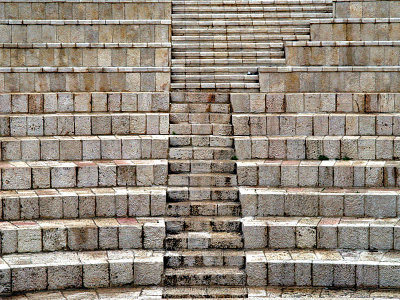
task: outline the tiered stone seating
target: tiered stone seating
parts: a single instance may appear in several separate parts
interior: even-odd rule
[[[377,299],[400,298],[400,192],[400,138],[399,21],[400,1],[374,0],[227,0],[198,1],[173,0],[108,1],[78,0],[0,0],[0,296],[15,295],[14,299],[276,299],[282,298]]]
[[[169,99],[170,11],[170,3],[159,1],[110,1],[104,2],[82,1],[1,1],[0,6],[0,80],[1,210],[0,235],[1,241],[0,294],[5,295],[32,291],[77,288],[98,288],[129,284],[144,285],[156,285],[161,283],[163,271],[163,254],[155,252],[164,249],[168,170]]]

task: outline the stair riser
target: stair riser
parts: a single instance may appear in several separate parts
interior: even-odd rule
[[[231,220],[233,221],[227,220],[228,221],[220,220],[214,220],[216,221],[211,220],[197,221],[196,219],[192,220],[189,219],[185,220],[176,220],[166,221],[166,229],[167,233],[176,234],[182,232],[227,232],[241,232],[241,227],[242,225],[240,220]]]
[[[199,275],[198,276],[194,275],[190,276],[191,275],[183,275],[179,276],[177,275],[165,276],[164,281],[164,285],[169,286],[195,286],[201,285],[208,286],[212,285],[225,286],[245,286],[246,277],[244,274],[226,275],[218,275],[204,275],[203,276]]]
[[[179,189],[169,188],[167,192],[167,201],[169,202],[194,201],[212,200],[213,201],[238,201],[239,197],[237,189],[215,189],[208,187],[207,188],[203,188]]]
[[[206,173],[235,173],[235,162],[222,162],[218,163],[217,161],[208,163],[202,163],[201,161],[197,163],[195,161],[187,162],[183,161],[182,163],[178,162],[169,162],[169,170],[170,174],[187,173],[197,174]]]
[[[165,250],[176,250],[189,249],[193,250],[208,249],[239,249],[243,248],[243,243],[241,238],[226,240],[211,239],[198,241],[190,241],[187,239],[174,238],[170,237],[170,238],[167,237],[165,244]]]
[[[241,216],[241,211],[240,204],[232,202],[227,204],[223,203],[217,204],[204,204],[198,203],[200,204],[185,202],[182,206],[179,202],[177,203],[168,203],[166,210],[166,215],[169,216],[179,217],[186,216]]]
[[[164,258],[165,268],[174,268],[197,267],[218,267],[222,266],[227,267],[234,267],[245,268],[245,256],[239,254],[238,256],[236,252],[226,253],[226,255],[218,255],[219,252],[215,252],[218,254],[210,253],[206,253],[198,255],[174,255],[168,256],[168,253]],[[229,256],[230,253],[233,256]]]

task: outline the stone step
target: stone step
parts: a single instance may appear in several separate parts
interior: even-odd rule
[[[173,135],[195,135],[202,136],[200,135],[207,136],[231,136],[233,131],[233,126],[230,124],[198,124],[181,123],[177,124],[169,124],[170,133]]]
[[[311,36],[313,41],[363,41],[367,40],[374,41],[378,40],[383,41],[394,41],[399,40],[399,32],[397,29],[400,18],[388,18],[386,14],[385,18],[378,18],[375,16],[372,18],[338,18],[316,19],[310,21]],[[347,32],[352,32],[356,28],[361,28],[357,35],[347,34]],[[381,26],[385,26],[387,28],[379,34]],[[380,20],[378,25],[375,20]],[[372,22],[368,25],[366,25],[367,22]]]
[[[345,93],[361,91],[369,93],[373,93],[377,91],[400,93],[400,88],[395,78],[400,70],[400,67],[396,65],[390,66],[297,66],[289,66],[259,67],[260,81],[260,91],[268,93],[296,93],[300,92],[313,93],[327,93],[332,92],[331,84],[335,83],[336,88],[334,92]],[[379,80],[375,81],[371,80],[363,80],[368,77],[373,78],[381,76],[387,78],[387,81]],[[357,78],[363,78],[359,81]],[[389,82],[391,86],[386,83]]]
[[[168,175],[168,185],[173,186],[180,186],[201,187],[231,187],[237,185],[237,176],[233,174],[225,173],[204,173],[200,174],[172,174]]]
[[[189,216],[187,217],[169,217],[165,219],[166,229],[168,234],[181,234],[186,235],[193,232],[214,233],[221,233],[225,232],[236,233],[240,234],[242,226],[242,222],[240,217],[234,216]]]
[[[211,173],[230,173],[234,174],[236,166],[235,161],[231,161],[232,155],[231,155],[228,160],[219,160],[218,158],[213,160],[193,160],[187,159],[169,160],[169,174],[190,173],[194,174]]]
[[[283,48],[283,43],[277,42],[249,42],[222,41],[218,42],[204,42],[200,43],[196,42],[174,42],[172,47],[173,51],[187,51],[188,48],[191,51],[218,51],[225,50],[241,52],[242,51],[254,50],[264,51],[268,49],[281,51]]]
[[[214,267],[192,268],[186,268],[172,269],[166,268],[164,276],[164,285],[169,286],[181,286],[204,285],[234,286],[242,286],[246,284],[246,275],[244,271],[236,267],[227,267]]]
[[[106,187],[129,186],[143,186],[166,185],[167,181],[167,160],[106,160],[104,161],[80,161],[62,162],[54,161],[32,162],[12,162],[0,164],[1,175],[1,188],[4,190],[35,189],[87,187]]]
[[[216,120],[217,113],[219,117],[220,116],[225,117],[230,114],[231,108],[230,110],[231,105],[227,103],[188,103],[182,102],[178,103],[172,102],[170,105],[170,115],[176,113],[190,113],[192,117],[196,117],[196,114],[204,113],[198,116],[206,117],[210,115],[210,120],[213,116]]]
[[[211,76],[212,75],[220,73],[226,73],[223,75],[230,74],[236,74],[240,73],[242,74],[246,74],[249,72],[257,74],[257,72],[258,68],[253,66],[238,66],[233,69],[229,67],[224,66],[212,67],[208,67],[202,66],[204,67],[172,67],[171,70],[173,74],[182,73],[188,74],[193,73],[211,73]]]
[[[215,91],[236,92],[240,93],[245,92],[260,92],[260,83],[252,83],[230,82],[204,83],[199,82],[189,83],[184,83],[171,83],[171,89],[176,90],[181,90],[196,91],[200,90],[209,91]]]
[[[142,7],[149,10],[147,13],[141,12],[142,6],[138,3],[131,1],[123,3],[111,0],[112,1],[93,3],[87,2],[81,3],[74,1],[68,3],[64,2],[56,2],[52,3],[47,6],[40,2],[11,1],[2,4],[2,8],[1,19],[28,20],[32,19],[35,20],[97,20],[123,20],[140,19],[144,20],[149,19],[162,19],[167,18],[170,13],[170,4],[163,2],[158,3],[154,6],[154,10],[150,9],[154,5],[147,4]]]
[[[246,253],[246,261],[247,285],[270,286],[307,286],[320,287],[353,288],[357,287],[368,288],[398,288],[399,284],[400,267],[399,252],[385,251],[374,251],[362,250],[358,251],[346,250],[297,250],[261,251]]]
[[[192,202],[188,201],[186,202],[182,201],[180,202],[176,202],[168,203],[166,209],[166,215],[169,216],[179,217],[188,216],[240,216],[241,212],[241,207],[239,202],[217,201],[196,201]]]
[[[0,160],[5,161],[12,161],[16,160],[29,161],[41,161],[56,160],[60,161],[79,160],[136,159],[164,159],[168,158],[168,151],[169,143],[168,136],[154,135],[145,135],[141,136],[57,136],[35,137],[0,137]]]
[[[369,114],[353,113],[303,113],[299,114],[291,113],[269,113],[265,114],[232,114],[232,122],[234,129],[234,134],[247,136],[252,135],[258,136],[273,135],[292,136],[297,135],[312,136],[315,134],[319,136],[325,135],[334,136],[388,136],[399,135],[400,131],[400,113],[373,113]]]
[[[398,205],[400,195],[397,189],[373,188],[355,188],[351,189],[323,188],[247,188],[241,187],[239,190],[239,195],[242,211],[242,216],[257,216],[264,217],[268,216],[311,217],[315,217],[319,216],[324,217],[339,218],[343,217],[364,218],[395,218],[400,216],[400,211]]]
[[[157,285],[161,283],[163,271],[163,254],[150,251],[143,251],[127,250],[123,251],[109,250],[110,251],[77,252],[73,251],[69,252],[18,254],[5,255],[1,257],[0,262],[2,272],[1,293],[3,295],[34,291],[45,290],[80,288],[98,288],[131,284],[135,284],[135,286],[148,285]]]
[[[307,27],[285,27],[259,26],[248,27],[244,26],[216,26],[216,28],[208,28],[205,26],[173,26],[172,32],[174,36],[187,36],[185,35],[194,36],[192,35],[201,36],[222,35],[231,36],[229,35],[252,34],[309,34],[311,30]]]
[[[264,51],[260,50],[250,51],[176,51],[176,50],[172,52],[172,58],[193,58],[191,57],[198,58],[236,58],[241,57],[239,58],[256,57],[284,57],[284,51]]]
[[[245,268],[245,256],[244,251],[236,250],[216,250],[203,250],[195,251],[191,250],[173,251],[167,251],[164,256],[165,266],[167,268],[173,268],[175,269],[180,268],[203,267],[234,267]],[[172,294],[174,292],[176,297],[178,294],[178,292],[182,292],[185,290],[178,290],[174,291],[168,291],[168,294]],[[189,293],[189,295],[192,294],[187,290],[185,291]]]
[[[331,92],[329,93],[235,93],[230,94],[231,106],[233,113],[246,113],[255,114],[262,113],[311,113],[354,113],[358,114],[367,113],[398,113],[400,108],[394,104],[398,101],[400,94],[396,93],[339,93]]]
[[[184,287],[164,288],[164,297],[170,300],[186,299],[188,298],[197,300],[206,298],[215,300],[223,298],[224,299],[241,300],[245,299],[264,300],[272,300],[295,299],[300,297],[309,300],[317,300],[329,298],[333,299],[372,300],[381,297],[389,299],[398,297],[398,291],[393,289],[367,289],[363,288],[349,289],[313,287],[282,287],[276,286],[266,287],[258,287],[252,286],[247,288],[243,287],[192,286],[190,287]]]
[[[241,65],[258,65],[263,64],[270,65],[285,64],[285,59],[281,59],[273,58],[275,59],[265,58],[245,58],[241,59],[227,58],[219,59],[199,58],[201,59],[193,58],[186,58],[184,59],[171,59],[173,66],[182,66],[180,65],[189,66],[198,65],[202,66],[203,65],[220,66],[228,65],[232,66]]]
[[[13,190],[7,191],[3,190],[0,195],[1,205],[1,220],[24,220],[39,219],[43,220],[60,219],[67,219],[105,217],[115,217],[119,218],[134,217],[155,217],[165,215],[166,199],[166,187],[135,187],[98,188],[84,188],[25,190]]]
[[[164,245],[164,241],[166,232],[164,220],[143,220],[132,218],[99,218],[97,219],[61,220],[46,220],[2,222],[0,226],[1,242],[1,253],[4,254],[36,252],[77,251],[114,250],[123,249],[162,249]]]
[[[260,137],[236,137],[234,141],[235,147],[235,153],[239,159],[300,159],[317,160],[324,159],[349,160],[361,160],[365,159],[374,160],[397,160],[400,156],[399,148],[400,144],[398,137],[390,136],[298,136],[285,137],[281,136],[269,136],[268,138]]]
[[[169,143],[170,147],[180,147],[184,146],[201,147],[233,147],[233,138],[229,136],[210,136],[200,135],[202,136],[196,135],[173,135],[169,137]]]
[[[70,43],[0,43],[0,54],[3,58],[0,64],[1,67],[83,67],[91,68],[92,67],[169,67],[168,59],[170,45],[167,43],[145,43],[141,45],[137,43],[106,43],[77,43],[74,42]],[[139,60],[134,56],[141,55],[148,57],[153,59],[145,59]]]
[[[260,218],[250,218],[247,220],[243,220],[242,227],[245,248],[260,249],[268,248],[275,249],[291,249],[295,248],[306,249],[332,249],[369,250],[373,251],[380,250],[400,250],[400,245],[398,235],[399,218],[385,219],[363,218],[353,218],[345,217],[341,218],[303,217],[262,217]]]
[[[210,36],[200,35],[172,36],[172,42],[176,43],[181,41],[185,43],[192,41],[205,42],[203,41],[210,42],[217,41],[215,42],[232,41],[267,41],[274,42],[287,41],[310,40],[310,35],[304,34],[250,34],[232,35],[226,36],[228,35],[211,35]],[[206,26],[212,26],[211,24]]]
[[[65,113],[61,114],[9,114],[0,116],[0,136],[50,136],[57,135],[61,136],[88,135],[135,134],[148,134],[152,135],[164,134],[168,134],[169,117],[169,113],[90,113],[86,114],[76,113]]]
[[[238,74],[233,73],[223,74],[191,74],[177,75],[175,74],[171,75],[171,80],[174,82],[206,82],[204,83],[211,82],[246,82],[244,83],[251,82],[258,82],[258,75],[248,75],[242,74],[241,75],[239,71]],[[218,66],[214,67],[218,69]]]
[[[179,123],[202,124],[207,124],[205,125],[214,124],[231,124],[231,114],[226,113],[194,112],[170,112],[170,123],[174,124]]]
[[[238,201],[239,197],[238,191],[236,188],[228,187],[189,187],[167,187],[167,193],[168,203],[174,202],[189,201],[227,201],[229,202],[234,201]]]
[[[126,20],[81,20],[75,19],[61,20],[49,19],[43,20],[21,19],[17,20],[7,19],[1,19],[2,31],[0,40],[4,43],[51,43],[55,42],[74,43],[78,42],[85,43],[139,43],[144,41],[155,42],[169,42],[169,29],[171,22],[170,18],[166,19],[146,19],[138,20],[133,18]],[[149,32],[158,32],[151,38],[142,38],[143,31],[147,34],[152,34]],[[28,35],[27,33],[27,27],[28,23],[30,28]],[[130,34],[124,34],[127,30]],[[70,34],[64,33],[69,32]]]
[[[235,13],[239,14],[242,13],[246,14],[251,13],[274,13],[291,12],[295,13],[326,12],[332,12],[332,5],[311,5],[313,6],[303,5],[294,6],[288,5],[269,5],[265,3],[260,3],[254,4],[250,2],[246,3],[229,5],[228,3],[224,3],[218,4],[212,2],[210,3],[191,3],[189,4],[185,2],[182,5],[178,3],[174,3],[172,9],[174,13],[193,13],[214,13],[218,14],[225,13]]]
[[[52,114],[59,113],[70,113],[74,112],[78,113],[115,112],[168,112],[169,106],[169,94],[156,92],[130,93],[118,93],[120,92],[108,93],[104,92],[94,93],[89,92],[83,93],[62,93],[0,93],[0,114],[9,114],[14,113],[19,114],[28,113],[35,114],[48,113]],[[59,47],[63,47],[60,43]]]
[[[225,93],[214,93],[192,92],[171,92],[171,105],[178,104],[176,103],[182,104],[186,104],[192,107],[199,107],[197,106],[204,107],[206,104],[210,109],[211,112],[215,104],[219,107],[219,105],[226,105],[226,104],[230,105],[230,100],[229,94]]]
[[[174,148],[172,146],[169,150],[169,159],[175,160],[177,159],[182,160],[180,159],[193,160],[201,160],[201,162],[196,163],[206,163],[202,161],[204,160],[231,160],[234,153],[234,149],[229,147],[178,147]],[[213,162],[207,162],[211,164]]]
[[[234,232],[183,232],[176,234],[167,234],[165,241],[165,249],[168,250],[191,249],[243,249],[243,242],[241,234]]]
[[[173,11],[172,16],[171,15],[173,24],[178,20],[225,20],[239,20],[244,21],[253,19],[258,20],[258,19],[277,20],[281,21],[285,19],[293,20],[294,19],[300,19],[307,20],[315,18],[317,19],[330,18],[333,16],[331,12],[270,12],[266,11],[266,12],[255,11],[250,13],[248,12],[226,12],[222,11],[204,12],[197,12],[185,11],[184,13],[180,13],[176,11]]]
[[[312,7],[316,7],[320,5],[330,5],[332,2],[325,0],[313,0],[309,1],[291,0],[254,0],[250,1],[244,0],[213,0],[205,2],[200,0],[173,0],[173,5],[212,5],[235,6],[233,7],[240,6],[246,6],[259,5],[268,6],[272,5],[274,7],[282,6],[284,7],[297,6],[306,7],[310,6]]]
[[[274,26],[278,27],[295,26],[305,26],[310,27],[310,20],[250,20],[173,20],[173,27],[182,26],[210,26],[214,27],[221,26],[247,26],[251,27],[256,26]]]
[[[19,295],[17,299],[24,299],[45,297],[57,300],[65,300],[71,297],[96,299],[112,298],[117,299],[125,297],[132,299],[142,300],[150,297],[155,300],[167,299],[170,300],[189,299],[198,300],[206,298],[212,300],[225,299],[238,300],[249,299],[246,297],[257,300],[282,300],[290,298],[295,298],[300,296],[308,300],[317,300],[329,298],[336,299],[371,300],[379,298],[392,299],[398,298],[399,292],[395,289],[365,289],[361,288],[351,289],[344,288],[298,287],[280,287],[276,286],[272,287],[243,287],[193,286],[187,287],[182,286],[178,287],[156,287],[142,288],[136,287],[132,288],[124,287],[120,287],[92,289],[77,289],[73,290],[42,292],[33,292]]]
[[[274,187],[332,187],[343,188],[354,187],[377,188],[381,187],[394,188],[400,185],[396,170],[400,167],[399,161],[370,161],[366,160],[352,161],[343,161],[327,160],[321,161],[293,160],[289,161],[285,160],[279,160],[261,161],[253,160],[251,161],[241,161],[237,162],[237,175],[238,185],[249,186]]]

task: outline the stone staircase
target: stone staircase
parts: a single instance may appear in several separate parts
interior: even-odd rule
[[[259,91],[258,67],[285,65],[284,43],[288,41],[309,40],[309,23],[312,18],[327,18],[332,16],[332,3],[326,0],[300,1],[261,1],[193,1],[173,0],[172,5],[172,88],[176,90],[199,90],[210,91],[214,90],[230,92],[240,91],[255,92]]]
[[[171,97],[170,128],[169,171],[167,196],[166,245],[164,284],[168,286],[225,285],[245,285],[246,279],[243,254],[234,250],[243,249],[243,243],[241,231],[240,206],[238,197],[235,155],[233,145],[230,102],[227,94],[187,93],[172,93]]]

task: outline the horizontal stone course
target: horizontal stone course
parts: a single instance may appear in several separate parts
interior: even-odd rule
[[[96,188],[63,189],[29,190],[18,190],[2,191],[0,197],[2,204],[1,219],[11,221],[39,219],[46,220],[55,219],[59,219],[115,217],[121,218],[130,217],[155,217],[165,215],[166,197],[166,189],[162,187],[152,187],[130,187]]]
[[[318,286],[342,288],[356,287],[360,288],[365,287],[375,288],[382,287],[393,287],[397,286],[398,282],[396,278],[400,270],[395,253],[387,252],[383,252],[371,253],[367,251],[361,251],[353,256],[346,255],[346,251],[335,250],[331,251],[319,250],[301,251],[297,250],[289,251],[282,250],[278,251],[263,251],[251,252],[246,255],[254,255],[259,258],[255,263],[253,258],[253,264],[248,266],[249,273],[253,275],[252,268],[257,267],[259,273],[261,270],[264,274],[263,278],[268,285],[277,286]]]
[[[27,136],[52,136],[56,135],[63,136],[88,135],[135,134],[169,134],[169,115],[166,113],[95,113],[91,114],[67,113],[63,114],[37,114],[33,115],[27,114],[13,114],[0,116],[0,136],[24,137]]]
[[[64,137],[59,136],[51,137],[42,137],[0,138],[0,160],[4,161],[21,160],[25,161],[58,160],[64,161],[69,160],[89,160],[112,159],[164,159],[168,158],[168,137],[164,136],[156,136],[146,135],[144,136],[106,136],[92,137],[88,136]]]
[[[20,67],[15,67],[12,73],[10,68],[6,68],[0,69],[0,93],[12,93],[19,92],[26,93],[73,92],[158,92],[163,92],[168,91],[170,84],[170,76],[168,67],[137,67],[136,69],[132,67],[110,67],[106,68],[98,67],[67,67],[55,68],[51,67],[47,68],[35,67],[30,68]]]
[[[400,167],[400,163],[396,161],[337,161],[333,160],[319,161],[281,160],[273,160],[259,161],[256,160],[252,161],[243,161],[237,162],[237,171],[238,185],[247,186],[276,187],[335,187],[339,188],[360,187],[383,187],[392,188],[400,186],[400,182],[396,170]]]
[[[2,271],[2,294],[6,294],[39,290],[47,290],[73,288],[90,288],[116,286],[134,283],[136,285],[156,285],[160,283],[163,270],[163,258],[161,253],[149,251],[144,252],[132,250],[120,251],[112,251],[76,252],[69,252],[41,253],[27,255],[13,255],[3,256],[1,261]],[[123,277],[120,272],[123,272]]]
[[[396,18],[400,17],[400,3],[397,1],[387,1],[383,0],[379,1],[363,0],[352,1],[346,0],[334,0],[333,3],[335,13],[335,17],[340,18],[388,18],[386,17]]]
[[[389,18],[352,18],[342,19],[338,18],[332,19],[317,19],[311,20],[310,32],[312,41],[382,41],[399,40],[400,18]]]
[[[337,218],[305,217],[265,217],[246,220],[243,221],[242,226],[244,241],[244,247],[256,249],[263,248],[285,249],[289,248],[308,249],[316,248],[321,249],[348,249],[357,250],[361,249],[370,250],[388,250],[399,249],[400,245],[398,225],[400,221],[396,218],[389,219]]]
[[[399,194],[397,190],[375,189],[346,189],[324,188],[253,188],[239,187],[239,196],[242,207],[242,217],[259,217],[276,216],[281,217],[285,216],[292,217],[319,217],[317,216],[336,218],[346,217],[361,218],[395,218],[400,215],[399,205]]]
[[[54,67],[140,67],[158,67],[169,66],[169,48],[137,48],[124,48],[120,47],[116,48],[71,48],[0,48],[0,67],[39,67],[43,66]]]
[[[88,161],[66,162],[49,161],[45,162],[18,162],[0,163],[2,182],[1,189],[8,190],[38,188],[63,188],[86,187],[106,187],[129,186],[143,186],[166,185],[167,181],[167,162],[164,160],[148,160],[144,161],[126,160],[114,160],[112,161]]]
[[[331,159],[368,159],[395,160],[400,157],[399,146],[400,141],[397,137],[373,136],[301,136],[289,137],[271,136],[267,138],[263,137],[239,137],[235,138],[235,153],[239,159],[302,159],[317,160],[323,157]]]
[[[85,93],[8,93],[0,94],[0,114],[21,113],[28,113],[32,114],[49,113],[92,112],[168,112],[169,108],[169,93],[148,92],[140,93],[122,93],[118,92],[112,93],[94,93],[89,92]]]
[[[170,20],[0,20],[0,42],[3,43],[97,43],[133,43],[140,42],[144,43],[155,42],[169,42],[169,32]]]
[[[373,136],[378,135],[379,137],[386,136],[398,135],[400,129],[399,114],[365,114],[339,113],[321,114],[315,113],[293,114],[282,114],[268,113],[266,114],[248,114],[232,115],[232,122],[234,135],[271,136],[314,136],[315,134],[319,136],[351,136],[355,135],[368,136]]]
[[[363,113],[387,113],[400,112],[400,94],[394,93],[332,93],[239,93],[231,94],[230,99],[233,113],[260,113],[269,112],[273,113],[282,112],[296,113],[311,112],[332,113],[336,112]]]
[[[368,45],[366,41],[365,45],[346,45],[332,46],[324,45],[323,47],[319,46],[308,45],[303,47],[297,46],[286,46],[285,52],[286,54],[286,64],[294,66],[377,66],[388,66],[399,65],[400,47],[394,46],[393,43],[387,43],[390,45]]]
[[[260,76],[260,91],[265,92],[277,93],[281,92],[288,93],[327,93],[331,92],[348,93],[348,92],[355,93],[363,92],[372,93],[398,93],[400,90],[399,67],[395,66],[317,66],[310,67],[302,66],[294,67],[265,67],[259,68]]]
[[[171,0],[161,0],[120,1],[68,1],[40,1],[3,1],[0,4],[0,19],[32,19],[36,20],[47,19],[64,19],[68,20],[75,19],[83,20],[110,19],[170,19]]]
[[[46,220],[2,222],[0,226],[1,240],[2,244],[1,253],[5,254],[35,252],[77,251],[113,250],[124,249],[162,249],[165,236],[165,224],[163,220],[151,220],[143,221],[132,218],[100,218],[98,219],[60,220]],[[153,235],[149,236],[150,230]]]

